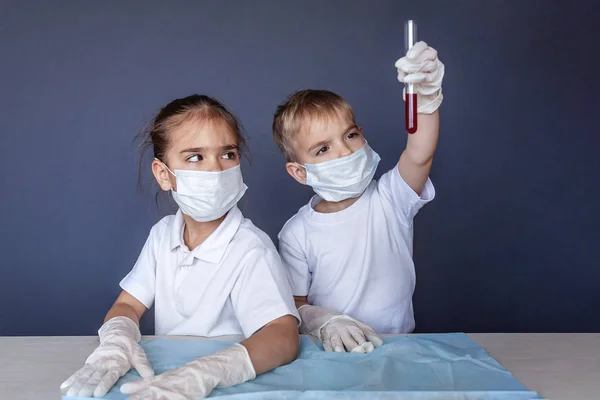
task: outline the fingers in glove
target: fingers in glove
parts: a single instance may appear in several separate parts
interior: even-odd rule
[[[146,354],[140,345],[136,344],[132,349],[132,354],[131,363],[133,368],[135,368],[142,378],[147,378],[155,375],[154,371],[148,359]]]
[[[321,336],[323,345],[325,351],[332,352],[334,351],[333,346],[331,342],[331,336],[324,328],[321,332]]]
[[[67,397],[72,396],[78,396],[81,389],[95,372],[96,368],[89,364],[86,364],[82,369],[80,374],[71,384],[68,390],[66,395]]]
[[[395,64],[396,68],[407,73],[412,73],[422,71],[431,71],[435,69],[437,59],[437,50],[430,48],[428,48],[418,54],[412,52],[419,51],[414,46],[407,54],[407,55],[397,60]],[[412,53],[415,56],[411,56]]]
[[[445,66],[441,61],[437,60],[436,63],[437,64],[435,70],[428,74],[425,81],[425,84],[438,88],[442,86],[442,83],[445,72]]]
[[[421,71],[404,74],[403,81],[407,83],[411,83],[429,85],[439,87],[443,78],[444,70],[443,64],[438,61],[435,66],[433,71],[427,71],[421,70]]]
[[[333,349],[331,344],[329,340],[325,341],[325,340],[322,342],[324,350],[328,352],[333,352]]]
[[[145,389],[128,397],[127,400],[143,400],[152,399],[156,398],[155,394],[149,389]]]
[[[375,347],[374,346],[371,342],[365,342],[365,344],[363,346],[365,353],[369,353],[373,351]]]
[[[408,75],[405,72],[398,70],[398,78],[397,78],[400,82],[404,83],[404,78]]]
[[[359,345],[349,351],[352,353],[365,353],[365,350],[364,345]]]
[[[82,387],[79,392],[79,396],[84,397],[91,397],[95,391],[102,378],[106,372],[105,370],[96,370],[89,379]]]
[[[425,53],[426,53],[428,49],[431,49],[426,42],[422,41],[415,43],[407,52],[405,57],[411,60],[421,60],[424,54]]]
[[[421,65],[423,69],[427,65],[431,65],[431,63],[438,60],[438,54],[436,50],[432,48],[427,48],[415,58],[413,59],[406,57],[409,60],[414,64]]]
[[[426,73],[431,76],[436,71],[438,67],[438,61],[436,60],[428,60],[418,64],[414,64],[417,68],[415,72],[419,72]]]
[[[411,74],[413,73],[420,72],[422,66],[420,63],[416,63],[412,62],[405,57],[403,57],[397,61],[395,65],[398,71],[401,71],[407,74]]]
[[[343,342],[338,332],[330,336],[330,342],[334,352],[345,352]]]
[[[101,379],[99,383],[96,387],[94,391],[94,397],[104,397],[111,389],[122,375],[118,369],[112,368],[107,371]]]
[[[377,348],[381,346],[382,346],[383,342],[381,338],[375,334],[374,333],[372,334],[368,334],[367,337],[368,341],[373,344],[374,347]]]
[[[409,83],[418,84],[426,81],[428,74],[419,72],[414,72],[416,73],[411,73],[406,76],[405,75],[404,81],[405,83]]]
[[[81,376],[84,371],[86,367],[86,365],[78,370],[60,385],[60,387],[61,391],[65,391]]]
[[[363,346],[367,341],[367,339],[365,335],[362,330],[358,327],[355,329],[350,329],[349,331],[353,338],[356,342],[358,346]]]
[[[363,323],[358,323],[359,327],[360,327],[362,332],[365,336],[368,342],[372,343],[375,348],[380,347],[383,343],[382,339],[379,337],[373,329]]]
[[[148,389],[148,387],[152,384],[153,380],[152,378],[148,378],[144,379],[141,379],[137,381],[129,382],[122,385],[120,389],[121,393],[126,394],[130,394],[137,393],[139,394]]]
[[[351,329],[341,329],[340,332],[340,336],[343,344],[347,352],[351,352],[352,350],[358,346],[362,345],[363,342],[364,344],[364,336],[362,339],[362,343],[359,343],[354,339],[353,334]],[[361,331],[358,328],[357,331]]]
[[[410,74],[420,72],[425,72],[430,73],[436,70],[438,62],[438,60],[425,60],[422,62],[416,62],[408,60],[406,57],[404,57],[397,61],[395,65],[398,71],[401,71],[407,74]]]

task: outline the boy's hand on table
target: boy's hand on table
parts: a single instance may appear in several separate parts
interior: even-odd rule
[[[321,337],[323,342],[323,346],[326,351],[362,353],[369,353],[382,345],[382,341],[372,329],[366,325],[347,316],[339,316],[332,319],[324,326],[321,329]]]
[[[312,335],[322,340],[325,351],[369,353],[375,348],[382,345],[382,341],[371,328],[359,321],[354,319],[349,316],[340,314],[321,307],[305,304],[298,309],[302,320],[299,332]]]

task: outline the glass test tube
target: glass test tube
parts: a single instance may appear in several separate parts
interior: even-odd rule
[[[417,95],[414,90],[414,86],[411,82],[405,85],[405,123],[406,131],[411,134],[415,133],[417,130]],[[408,51],[417,41],[417,29],[416,22],[412,20],[408,20],[405,24],[405,50]]]

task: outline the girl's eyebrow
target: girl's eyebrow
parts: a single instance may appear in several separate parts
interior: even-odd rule
[[[208,148],[202,147],[196,147],[192,148],[188,148],[181,151],[180,150],[180,154],[187,153],[194,153],[198,152],[199,153],[208,150]],[[224,151],[229,150],[238,149],[238,146],[233,144],[229,144],[229,145],[222,146],[217,149]]]
[[[201,152],[202,152],[206,149],[203,147],[195,147],[193,148],[188,148],[181,151],[179,152],[182,153]]]

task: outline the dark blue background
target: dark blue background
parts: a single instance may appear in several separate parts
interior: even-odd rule
[[[0,335],[93,335],[119,292],[118,281],[131,269],[151,227],[159,218],[152,186],[137,192],[137,151],[131,139],[162,105],[174,98],[197,92],[216,96],[238,114],[247,129],[253,154],[253,165],[243,165],[249,191],[240,204],[246,215],[274,238],[285,221],[308,200],[311,193],[286,175],[283,159],[272,142],[270,128],[274,109],[292,90],[323,87],[340,93],[352,104],[372,146],[382,155],[379,174],[393,167],[405,145],[401,85],[396,81],[395,60],[403,54],[403,20],[411,18],[418,20],[420,37],[436,48],[447,67],[440,143],[432,173],[438,196],[416,219],[415,256],[418,280],[415,307],[418,331],[600,331],[600,245],[600,157],[598,58],[600,31],[595,17],[600,11],[595,2],[519,1],[342,1],[170,2],[2,1],[0,9],[0,188]],[[152,331],[152,318],[144,318],[143,332]]]

